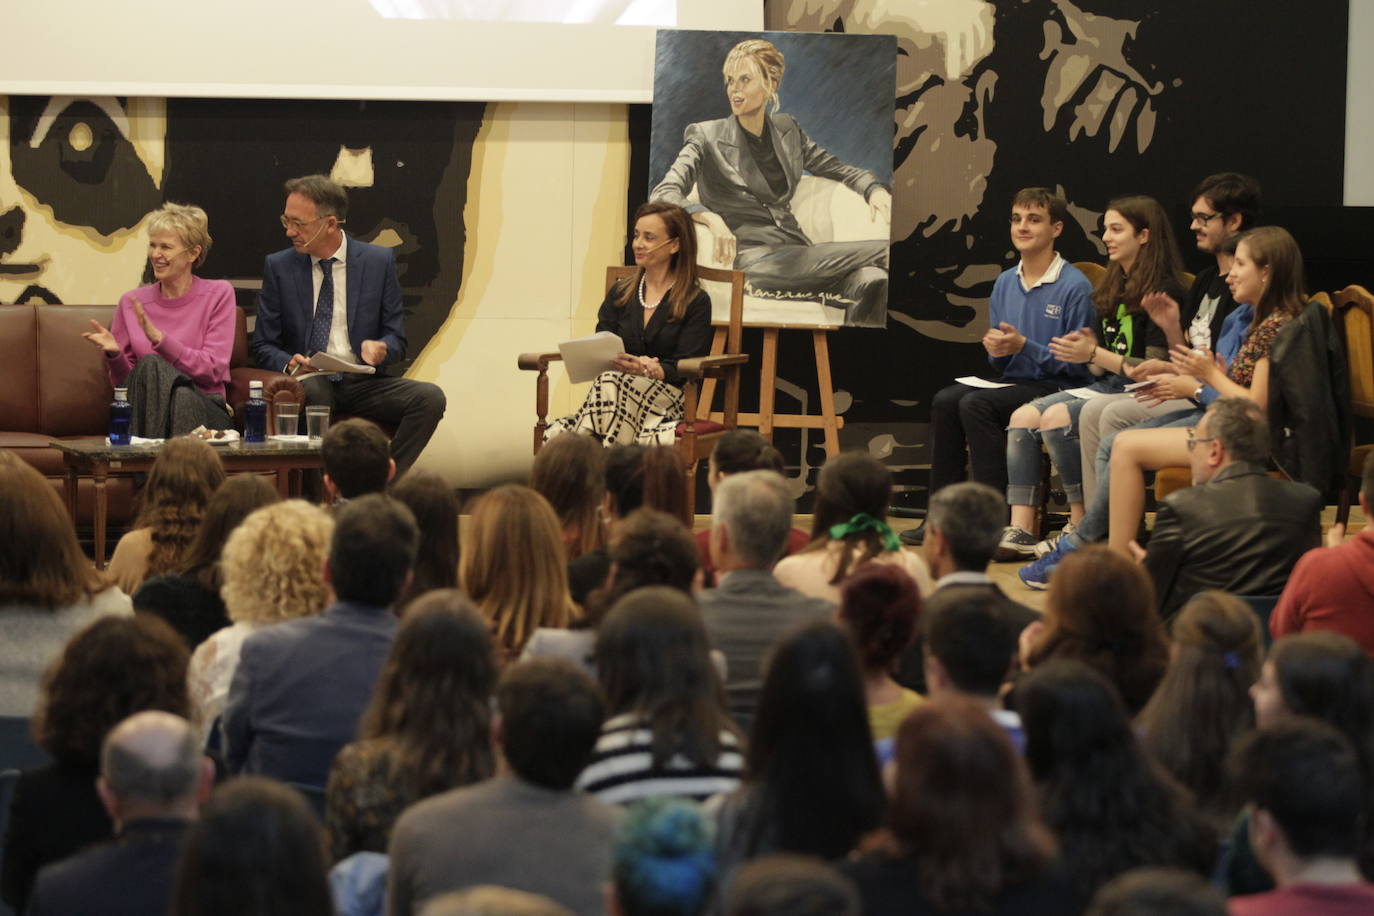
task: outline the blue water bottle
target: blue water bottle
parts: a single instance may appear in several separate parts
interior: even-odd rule
[[[114,400],[110,407],[109,426],[109,441],[112,446],[128,446],[131,441],[131,429],[132,407],[128,400],[127,389],[122,387],[114,389]]]
[[[263,397],[263,386],[261,381],[250,381],[250,396],[244,406],[244,442],[264,442],[266,438],[266,431],[268,406]]]

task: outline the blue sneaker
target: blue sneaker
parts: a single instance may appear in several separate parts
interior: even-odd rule
[[[1033,562],[1018,569],[1018,576],[1027,587],[1039,590],[1047,589],[1051,576],[1058,563],[1069,553],[1075,550],[1080,546],[1071,534],[1059,538],[1053,550]]]

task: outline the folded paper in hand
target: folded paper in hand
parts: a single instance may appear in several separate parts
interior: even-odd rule
[[[625,351],[622,339],[612,332],[602,331],[587,337],[567,341],[559,345],[559,350],[564,362],[569,380],[575,383],[590,381],[600,374],[613,368],[612,361]]]
[[[317,351],[309,356],[309,360],[314,369],[308,372],[299,373],[293,376],[299,380],[312,377],[317,375],[341,373],[362,374],[375,374],[376,370],[374,366],[352,362],[338,358],[322,351]]]

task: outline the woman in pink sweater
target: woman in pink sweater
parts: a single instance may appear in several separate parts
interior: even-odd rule
[[[109,330],[92,319],[92,330],[82,335],[102,350],[112,385],[128,388],[134,412],[132,434],[156,438],[181,435],[200,426],[225,430],[233,425],[225,399],[236,321],[234,290],[227,281],[200,279],[191,272],[204,262],[212,243],[206,213],[199,207],[168,203],[150,216],[148,256],[156,282],[122,295]]]

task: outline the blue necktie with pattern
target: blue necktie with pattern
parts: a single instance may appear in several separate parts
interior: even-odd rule
[[[322,271],[322,281],[308,340],[309,353],[327,352],[332,323],[334,302],[334,285],[332,268],[337,259],[331,258],[319,260],[319,265]],[[343,377],[339,374],[331,374],[328,379],[337,382]]]

